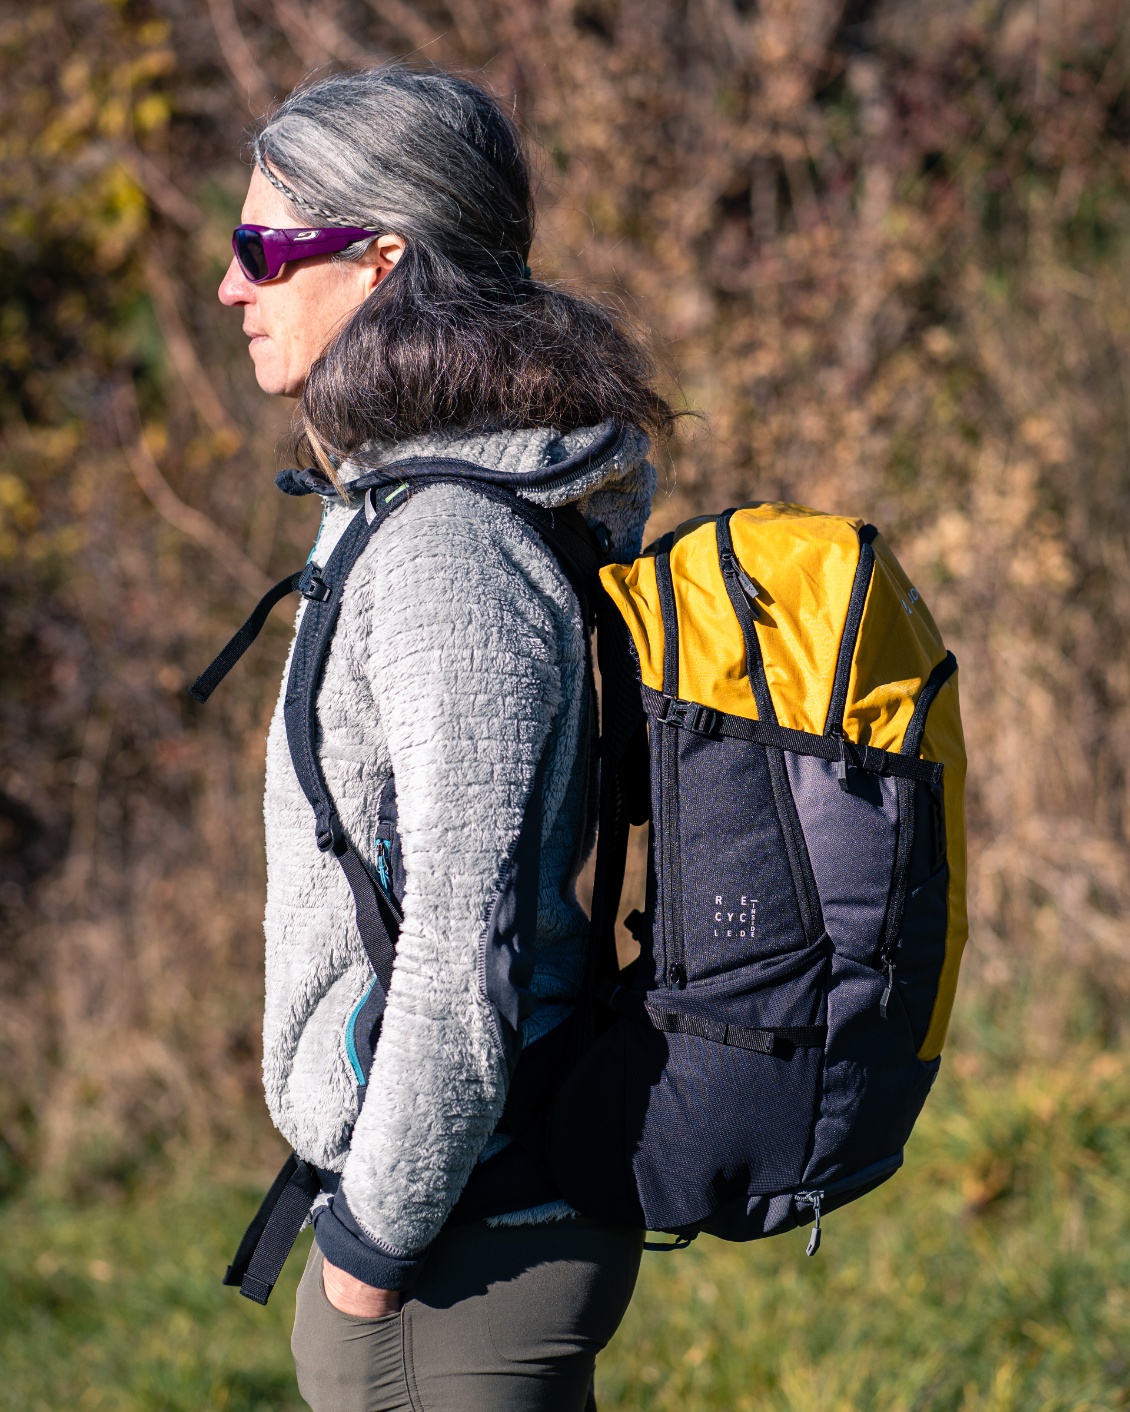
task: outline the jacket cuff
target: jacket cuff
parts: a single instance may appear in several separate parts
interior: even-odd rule
[[[343,1192],[339,1190],[321,1210],[314,1213],[315,1239],[322,1253],[328,1261],[366,1284],[380,1289],[402,1291],[411,1287],[423,1262],[423,1255],[415,1257],[400,1257],[383,1249],[362,1231],[349,1209]]]

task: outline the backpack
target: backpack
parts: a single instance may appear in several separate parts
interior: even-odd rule
[[[966,933],[963,746],[955,666],[924,603],[873,526],[789,504],[758,504],[685,523],[633,562],[601,569],[602,588],[629,636],[638,713],[646,719],[650,784],[646,906],[627,919],[641,947],[639,958],[602,993],[616,1017],[569,1072],[549,1117],[548,1163],[564,1196],[583,1213],[691,1238],[702,1231],[730,1240],[757,1239],[814,1219],[809,1255],[819,1247],[822,1215],[880,1185],[903,1163],[903,1147],[937,1073]]]
[[[572,510],[546,511],[513,493],[521,479],[439,460],[387,467],[354,484],[366,500],[322,570],[310,566],[277,584],[189,691],[203,702],[254,639],[276,601],[297,588],[308,600],[293,654],[284,712],[295,771],[313,809],[319,846],[338,857],[355,896],[358,927],[377,978],[350,1037],[367,1078],[391,974],[400,914],[394,783],[382,797],[377,877],[348,845],[318,763],[315,742],[317,688],[348,572],[391,508],[422,485],[454,481],[507,505],[536,531],[568,577],[595,638],[601,690],[597,845],[587,969],[569,1053],[535,1107],[510,1126],[561,1195],[584,1215],[672,1234],[680,1247],[703,1231],[730,1240],[760,1239],[814,1219],[808,1254],[819,1248],[822,1216],[890,1178],[937,1071],[965,936],[963,799],[964,759],[954,663],[920,597],[872,526],[788,504],[756,504],[683,524],[629,564],[606,562],[608,539]],[[247,1232],[224,1281],[264,1304],[321,1182],[318,1174],[292,1153]],[[638,959],[620,970],[615,937],[630,826],[649,822],[646,906],[625,919],[641,948]],[[302,494],[308,473],[282,472],[280,485]]]

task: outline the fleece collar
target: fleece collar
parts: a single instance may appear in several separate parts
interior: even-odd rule
[[[615,557],[625,559],[638,555],[656,484],[656,472],[646,459],[650,443],[643,431],[609,422],[569,432],[538,428],[470,432],[453,429],[423,435],[400,442],[367,447],[362,457],[345,461],[338,472],[352,500],[372,486],[408,477],[413,469],[441,461],[450,462],[452,472],[488,470],[501,480],[512,480],[515,492],[546,508],[575,503],[590,524],[603,526],[608,532]],[[279,487],[295,495],[317,491],[331,502],[342,503],[326,480],[312,471],[289,471],[278,476]]]

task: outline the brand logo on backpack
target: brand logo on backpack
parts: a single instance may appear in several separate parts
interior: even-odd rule
[[[730,938],[753,939],[755,932],[757,900],[744,894],[729,903],[722,894],[714,894],[715,909],[713,919],[713,936],[717,939]]]

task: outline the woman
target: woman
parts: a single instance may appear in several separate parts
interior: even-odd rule
[[[301,1392],[315,1409],[591,1409],[594,1356],[617,1328],[635,1285],[642,1233],[582,1219],[559,1199],[513,1137],[514,1075],[536,1073],[551,1086],[584,970],[587,925],[573,886],[592,840],[591,719],[584,629],[576,597],[553,555],[520,515],[467,485],[417,487],[377,530],[349,578],[318,698],[320,763],[351,843],[376,874],[388,863],[375,836],[394,779],[404,908],[396,961],[372,1065],[355,1048],[356,1019],[374,981],[337,860],[320,850],[286,744],[281,698],[269,734],[265,808],[268,863],[265,1089],[273,1120],[298,1153],[324,1173],[311,1254],[299,1291],[293,1341]],[[241,310],[259,385],[269,394],[298,399],[307,480],[324,493],[324,515],[311,560],[322,566],[362,503],[349,486],[374,468],[435,456],[507,477],[541,506],[575,505],[621,559],[638,554],[655,482],[645,431],[664,427],[672,412],[651,387],[649,361],[602,308],[534,281],[526,264],[534,227],[528,168],[514,126],[480,88],[445,74],[392,67],[326,79],[296,91],[264,125],[221,302]],[[505,1005],[483,978],[491,930],[520,853],[535,860],[537,946]]]

